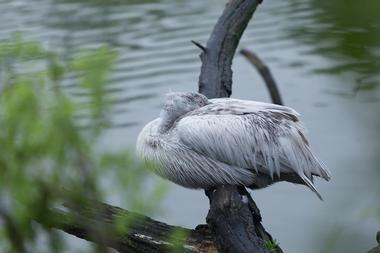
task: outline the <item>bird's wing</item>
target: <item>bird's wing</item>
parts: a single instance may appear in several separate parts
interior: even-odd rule
[[[276,173],[279,177],[282,172],[295,172],[309,185],[312,175],[320,176],[328,180],[330,176],[328,171],[323,168],[320,163],[310,150],[304,129],[298,117],[298,113],[292,109],[287,107],[271,104],[233,99],[212,99],[210,104],[193,111],[178,121],[175,127],[180,141],[192,149],[216,160],[235,166],[243,168],[253,168],[272,177]]]

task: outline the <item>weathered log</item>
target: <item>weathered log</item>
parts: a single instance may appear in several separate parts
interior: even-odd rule
[[[266,85],[271,97],[272,102],[276,104],[283,105],[283,102],[281,96],[274,78],[271,73],[270,69],[268,67],[256,54],[252,52],[247,49],[242,49],[240,52],[257,70],[263,79]]]
[[[218,252],[213,242],[214,237],[207,225],[200,225],[193,229],[188,229],[169,225],[165,223],[154,220],[146,216],[117,207],[93,201],[90,205],[87,204],[79,208],[71,207],[66,211],[56,209],[52,211],[51,217],[55,217],[47,222],[40,221],[43,225],[58,229],[75,236],[95,243],[101,246],[115,249],[122,253],[163,253],[167,252],[188,253],[216,253]],[[180,234],[185,236],[181,237],[174,237],[175,234]],[[124,230],[118,231],[121,226]]]

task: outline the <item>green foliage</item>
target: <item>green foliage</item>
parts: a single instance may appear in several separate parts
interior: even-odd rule
[[[110,124],[107,118],[110,107],[110,99],[106,92],[106,83],[116,56],[115,52],[106,47],[102,47],[96,50],[82,52],[67,61],[53,52],[45,50],[36,42],[26,40],[18,34],[0,43],[0,169],[0,220],[5,225],[0,228],[0,244],[3,252],[22,252],[29,248],[31,252],[38,251],[59,252],[65,247],[59,235],[47,227],[54,219],[50,212],[51,208],[59,206],[63,203],[72,203],[78,206],[87,205],[90,199],[103,200],[106,190],[101,187],[102,179],[112,180],[112,185],[126,193],[125,204],[133,209],[153,210],[163,193],[163,186],[149,181],[150,186],[147,191],[146,172],[138,162],[124,150],[112,153],[98,150],[97,144],[102,134]],[[80,103],[70,98],[62,88],[62,82],[67,76],[74,77],[79,86],[88,96],[88,101]],[[42,237],[47,238],[49,243],[41,247],[37,241]],[[83,128],[82,119],[77,115],[85,115],[86,128]],[[35,220],[46,226],[39,226]]]
[[[169,239],[169,242],[172,243],[173,247],[172,247],[170,252],[173,253],[179,253],[184,251],[184,245],[188,236],[189,236],[188,232],[186,230],[179,228],[178,228],[173,231],[172,231],[171,235]]]
[[[271,251],[269,252],[276,252],[279,246],[279,244],[277,240],[275,239],[268,241],[265,243],[265,247],[269,250]]]

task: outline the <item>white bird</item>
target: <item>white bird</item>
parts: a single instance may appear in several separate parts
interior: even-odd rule
[[[184,187],[210,189],[218,185],[228,184],[233,185],[243,185],[253,189],[259,189],[279,181],[286,181],[306,185],[322,199],[313,183],[313,177],[318,176],[328,181],[330,177],[330,172],[322,166],[311,150],[302,124],[296,111],[288,107],[266,103],[228,98],[207,99],[204,95],[193,92],[174,92],[166,95],[166,100],[159,117],[146,125],[139,134],[137,141],[137,153],[147,161],[155,163],[154,170],[158,175]]]

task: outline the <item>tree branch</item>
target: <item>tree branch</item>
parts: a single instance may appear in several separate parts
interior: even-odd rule
[[[256,8],[261,1],[255,0],[229,0],[222,15],[217,22],[212,32],[206,45],[206,50],[203,51],[200,56],[202,62],[201,71],[199,78],[199,92],[210,98],[221,97],[228,97],[231,95],[232,85],[232,72],[231,67],[233,58],[240,39],[244,31]]]
[[[218,253],[213,243],[214,238],[211,232],[206,225],[200,225],[195,229],[188,229],[170,225],[156,221],[148,217],[113,206],[93,201],[94,205],[89,205],[83,206],[79,209],[71,207],[67,208],[70,211],[52,210],[52,217],[56,217],[47,221],[38,221],[42,224],[49,227],[59,229],[77,237],[99,244],[99,238],[101,237],[103,246],[110,247],[115,249],[122,253],[164,253],[168,252],[201,253]],[[173,235],[180,232],[186,236],[183,238],[174,238]],[[123,229],[117,232],[120,227]]]
[[[215,188],[216,189],[210,197],[210,209],[207,218],[207,222],[215,233],[215,243],[219,251],[225,253],[239,252],[240,253],[262,253],[275,252],[280,253],[282,252],[280,248],[275,249],[275,251],[269,251],[265,245],[268,242],[272,241],[272,237],[265,230],[261,223],[261,217],[260,212],[250,195],[244,187],[226,185]]]
[[[266,85],[271,97],[272,102],[276,104],[283,105],[283,102],[277,85],[268,67],[256,54],[252,52],[247,49],[242,49],[240,52],[257,70],[263,79]]]
[[[225,185],[206,192],[210,200],[210,209],[207,218],[207,222],[211,228],[215,235],[215,243],[217,248],[220,253],[252,253],[283,252],[278,246],[271,251],[265,246],[267,242],[272,241],[272,237],[265,230],[261,223],[261,215],[255,203],[245,188],[236,186],[229,186]],[[221,97],[230,97],[232,89],[232,71],[231,67],[233,58],[240,39],[257,6],[262,1],[250,0],[229,0],[223,13],[216,24],[212,32],[205,48],[200,56],[202,62],[201,71],[199,79],[199,92],[210,98]]]

